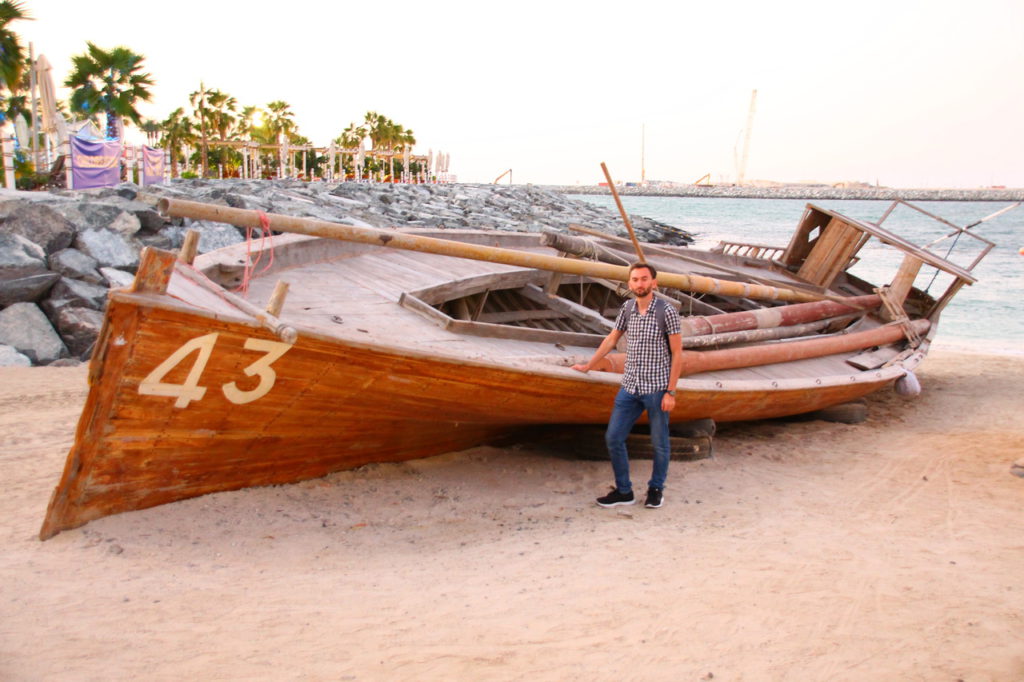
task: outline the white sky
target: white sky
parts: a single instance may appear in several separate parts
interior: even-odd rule
[[[145,67],[157,83],[153,102],[140,108],[145,116],[160,119],[187,100],[200,83],[232,93],[243,106],[283,99],[292,105],[301,134],[323,145],[372,109],[415,131],[418,153],[447,151],[460,181],[488,183],[510,167],[514,183],[589,184],[603,180],[599,162],[606,161],[615,180],[639,181],[643,129],[646,179],[691,182],[710,172],[714,181],[733,180],[752,90],[758,93],[746,178],[788,181],[861,181],[906,187],[1024,186],[1024,3],[1020,0],[867,0],[839,3],[822,0],[755,0],[686,2],[521,0],[503,3],[430,0],[351,3],[184,0],[170,2],[84,3],[79,0],[24,0],[35,21],[17,22],[12,28],[54,64],[55,80],[63,81],[88,39],[106,49],[120,44],[146,56]]]

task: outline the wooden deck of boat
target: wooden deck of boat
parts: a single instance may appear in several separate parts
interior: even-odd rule
[[[521,366],[532,361],[545,365],[567,365],[587,359],[594,349],[566,344],[563,349],[551,343],[476,336],[452,333],[397,304],[402,293],[439,285],[466,277],[522,271],[526,268],[433,254],[323,242],[323,252],[305,262],[285,257],[280,260],[289,264],[252,279],[247,299],[262,308],[279,279],[292,285],[281,317],[290,324],[328,336],[458,356],[466,359]],[[858,371],[845,362],[850,353],[759,367],[706,372],[691,377],[716,381],[769,381],[841,375]],[[179,285],[170,292],[201,307],[215,311],[227,304],[207,292],[196,293],[194,299],[183,293]],[[738,262],[728,266],[753,276],[777,280],[781,286],[790,283],[785,274]],[[714,274],[712,268],[680,261],[680,271]],[[519,244],[518,249],[551,254],[551,250],[538,245],[526,248]],[[301,247],[308,250],[317,247],[306,242]]]

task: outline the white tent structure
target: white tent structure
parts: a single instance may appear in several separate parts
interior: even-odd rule
[[[67,124],[62,115],[58,112],[56,91],[52,75],[52,67],[44,55],[40,55],[33,65],[38,90],[41,119],[41,132],[47,136],[48,143],[55,147],[68,138]]]

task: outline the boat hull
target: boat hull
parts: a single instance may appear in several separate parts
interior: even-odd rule
[[[525,426],[547,424],[605,424],[620,378],[616,375],[583,375],[565,367],[527,369],[417,352],[302,332],[294,345],[284,344],[254,322],[198,312],[168,304],[164,296],[115,292],[111,297],[104,327],[89,371],[91,388],[61,480],[54,492],[40,534],[42,539],[101,517],[219,491],[304,480],[369,463],[412,459],[462,449],[511,435]],[[802,413],[861,397],[892,381],[903,372],[895,371],[860,372],[811,385],[800,382],[682,380],[673,420],[710,418],[720,421],[759,419]]]

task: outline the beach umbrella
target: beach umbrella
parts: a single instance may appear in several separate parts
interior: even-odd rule
[[[24,116],[20,115],[14,115],[14,122],[15,132],[19,147],[23,149],[28,149],[30,146],[31,134]]]
[[[39,89],[42,131],[50,136],[57,145],[66,139],[68,134],[67,125],[62,115],[58,112],[56,91],[52,75],[52,66],[44,55],[40,55],[33,66],[36,71],[36,79]]]

